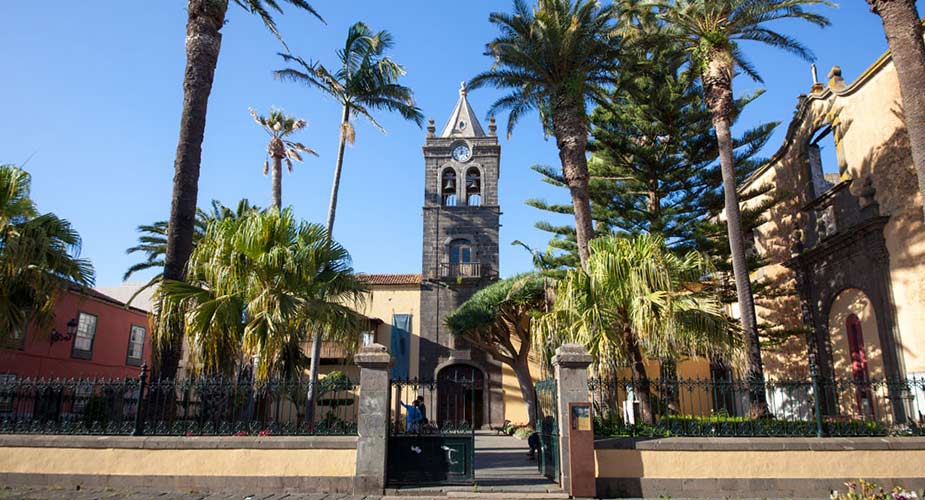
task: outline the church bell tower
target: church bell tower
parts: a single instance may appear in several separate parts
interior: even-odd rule
[[[420,373],[422,377],[432,377],[439,368],[456,362],[479,367],[486,376],[486,381],[494,379],[500,384],[500,366],[449,333],[444,324],[445,317],[479,290],[496,280],[499,275],[499,217],[498,184],[500,152],[494,119],[489,122],[487,134],[468,101],[464,83],[460,88],[458,101],[443,129],[438,134],[432,119],[428,126],[423,152],[425,163],[425,192],[423,212],[423,252],[422,273]]]

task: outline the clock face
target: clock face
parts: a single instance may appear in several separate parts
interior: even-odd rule
[[[452,157],[456,160],[462,162],[468,161],[471,157],[471,150],[467,144],[459,144],[453,148],[452,153]]]

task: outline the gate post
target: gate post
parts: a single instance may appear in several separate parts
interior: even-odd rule
[[[383,345],[375,343],[364,347],[354,356],[355,364],[360,367],[360,388],[357,426],[358,436],[356,453],[356,467],[354,485],[354,493],[358,495],[380,495],[384,492],[386,477],[386,456],[389,422],[389,369],[393,360]]]
[[[590,407],[588,380],[588,367],[594,359],[581,344],[564,344],[558,348],[552,361],[557,381],[557,419],[559,423],[559,457],[561,484],[563,491],[574,497],[594,497],[596,493],[595,476],[595,462],[593,433],[584,428],[573,429],[573,407],[578,406]],[[587,413],[588,420],[580,423],[591,427],[590,413]]]

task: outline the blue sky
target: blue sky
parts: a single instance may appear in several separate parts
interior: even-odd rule
[[[52,211],[72,222],[84,239],[83,255],[93,260],[99,285],[118,284],[125,269],[139,258],[123,252],[136,241],[136,225],[167,218],[182,96],[181,84],[184,70],[185,1],[59,2],[53,8],[42,2],[1,2],[0,7],[0,97],[4,119],[0,121],[0,163],[24,164],[33,176],[33,195],[42,211]],[[283,199],[302,219],[324,222],[336,149],[340,110],[337,104],[313,90],[273,80],[270,72],[281,67],[279,42],[254,18],[238,7],[231,6],[209,107],[199,197],[201,207],[214,198],[232,206],[242,196],[263,206],[270,198],[270,179],[261,175],[267,138],[247,114],[248,106],[265,112],[272,104],[308,120],[310,125],[298,139],[320,152],[283,178]],[[496,32],[487,19],[490,11],[510,10],[510,1],[447,2],[408,0],[396,2],[313,0],[327,24],[291,7],[277,21],[293,53],[330,63],[350,24],[360,19],[375,29],[390,29],[397,43],[391,55],[408,69],[405,83],[413,88],[420,108],[441,127],[455,104],[459,84],[490,65],[483,46]],[[364,122],[357,124],[356,145],[347,149],[335,237],[351,251],[356,269],[366,272],[419,272],[421,264],[421,206],[423,202],[423,130],[392,115],[378,114],[389,134],[383,135]],[[554,142],[544,140],[535,116],[523,119],[510,140],[503,139],[500,193],[502,209],[501,264],[503,276],[530,269],[530,258],[522,249],[508,245],[516,238],[543,249],[548,238],[532,225],[544,215],[522,203],[532,197],[564,202],[565,194],[545,185],[529,167],[534,164],[554,164],[558,160]],[[862,0],[843,0],[841,8],[827,11],[834,25],[825,30],[786,21],[776,27],[804,41],[816,54],[821,78],[837,63],[849,83],[887,48],[879,22]],[[791,55],[752,44],[744,48],[764,76],[767,93],[749,108],[740,123],[744,126],[770,121],[784,121],[765,152],[768,157],[778,148],[799,94],[808,92],[811,82],[809,64]],[[469,95],[481,118],[498,92],[485,88]],[[756,89],[757,84],[739,79],[737,91]]]

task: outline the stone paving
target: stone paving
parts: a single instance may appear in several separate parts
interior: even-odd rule
[[[148,491],[144,492],[114,489],[79,489],[20,487],[0,487],[0,500],[380,500],[381,497],[373,497],[355,496],[344,494],[286,494],[227,492],[220,493],[168,492]]]
[[[504,435],[499,436],[492,432],[481,431],[476,433],[475,442],[475,482],[481,491],[542,492],[552,492],[561,491],[558,484],[546,478],[540,474],[535,460],[531,460],[526,456],[529,449],[526,441]]]

